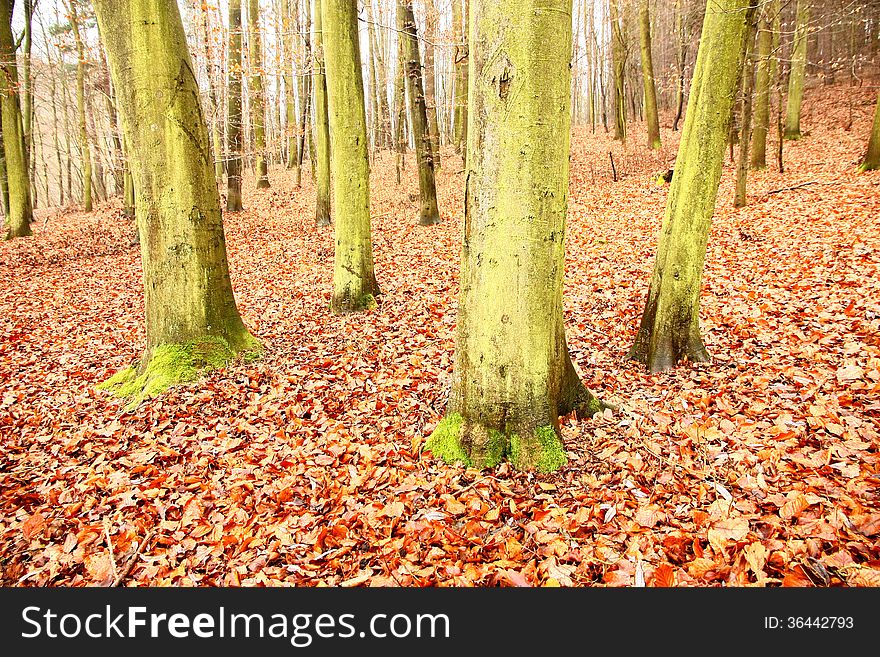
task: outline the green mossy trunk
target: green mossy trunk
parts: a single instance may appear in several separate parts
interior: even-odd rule
[[[788,140],[797,140],[801,138],[801,128],[800,123],[807,59],[808,34],[810,17],[810,0],[798,0],[796,14],[796,25],[791,57],[791,67],[789,81],[784,138]]]
[[[263,80],[263,60],[259,0],[248,0],[248,43],[251,74],[249,87],[250,95],[251,122],[254,141],[254,161],[256,176],[256,189],[262,189],[269,188],[265,127],[265,96]]]
[[[82,199],[84,211],[90,213],[93,209],[92,186],[92,164],[91,153],[87,130],[85,99],[85,75],[86,57],[84,45],[80,32],[79,20],[75,2],[70,2],[69,7],[69,17],[77,51],[76,91],[77,95],[78,137],[78,144],[80,151],[82,166],[83,194]]]
[[[678,131],[680,122],[684,111],[685,87],[685,69],[689,44],[685,34],[685,22],[684,9],[682,0],[675,0],[674,10],[674,24],[675,36],[677,41],[676,56],[677,77],[676,78],[676,109],[672,127],[673,131]]]
[[[11,28],[11,21],[14,4],[13,0],[0,0],[0,71],[2,75],[0,82],[0,111],[3,130],[3,140],[8,196],[5,201],[6,215],[6,239],[31,235],[32,208],[30,179],[23,135],[18,76],[15,52],[15,44]]]
[[[314,158],[316,194],[316,208],[315,223],[320,227],[331,225],[331,142],[328,112],[328,92],[325,71],[326,50],[324,44],[322,3],[326,0],[314,0],[314,9],[315,13],[313,18],[314,38],[315,69],[313,74],[315,113],[315,144],[317,152],[309,151],[317,156]]]
[[[753,95],[755,80],[755,37],[756,25],[754,21],[755,14],[748,27],[746,51],[743,68],[742,79],[742,92],[741,115],[742,123],[739,141],[739,156],[737,162],[737,173],[734,200],[734,207],[744,207],[747,203],[747,187],[749,148],[751,141],[752,131]]]
[[[0,109],[0,203],[2,203],[2,210],[4,217],[9,215],[9,191],[6,167],[5,148],[3,144],[2,121],[2,109]],[[1,106],[3,101],[0,101]]]
[[[567,461],[559,433],[559,417],[576,409],[587,415],[602,408],[580,382],[567,350],[562,313],[565,220],[567,207],[571,111],[571,0],[515,0],[501,4],[493,0],[474,0],[470,20],[470,57],[471,122],[468,143],[464,232],[453,380],[447,414],[425,445],[437,457],[478,467],[492,467],[506,457],[520,470],[554,471]]]
[[[662,145],[660,135],[657,101],[652,54],[650,15],[648,0],[641,0],[639,11],[640,47],[644,93],[644,104],[648,146],[649,149],[660,149]]]
[[[878,97],[872,129],[866,154],[860,166],[860,171],[875,170],[880,169],[880,93]]]
[[[242,35],[241,0],[229,0],[228,9],[229,28],[228,47],[228,88],[227,111],[227,135],[229,151],[226,168],[227,178],[227,196],[226,209],[229,213],[243,211],[241,187],[242,183],[242,90]]]
[[[463,0],[453,0],[453,33],[455,41],[454,60],[455,81],[454,86],[454,139],[456,152],[461,154],[465,153],[467,141],[468,107],[468,72],[469,50],[467,36],[467,0],[464,0],[464,12],[463,8]]]
[[[760,24],[757,39],[757,56],[758,62],[755,86],[755,97],[754,128],[752,136],[750,167],[754,169],[762,169],[766,167],[766,148],[770,117],[770,82],[774,75],[775,56],[772,50],[772,26],[768,7],[763,7],[761,11]]]
[[[630,357],[647,365],[652,372],[664,370],[685,359],[694,362],[709,359],[699,330],[699,297],[707,243],[722,169],[735,96],[742,66],[750,17],[749,0],[709,0],[706,12],[683,130],[659,241],[656,260],[641,324]]]
[[[626,111],[625,80],[627,51],[619,14],[618,0],[609,0],[609,14],[611,25],[611,39],[612,65],[614,88],[614,98],[615,128],[614,139],[624,142],[626,141]]]
[[[332,141],[333,195],[336,239],[334,269],[334,292],[331,303],[332,310],[337,313],[355,312],[372,308],[379,290],[374,274],[370,224],[369,159],[364,92],[358,36],[357,5],[349,0],[321,0],[321,11],[331,134]]]
[[[409,95],[410,120],[418,165],[420,197],[420,225],[432,225],[440,222],[435,183],[435,166],[426,106],[426,101],[422,83],[421,62],[419,51],[417,31],[411,0],[399,0],[398,11],[403,12],[404,22],[404,32],[399,36],[404,39],[405,55],[405,64]]]
[[[237,309],[229,276],[219,196],[211,156],[210,138],[199,100],[199,92],[177,4],[162,0],[94,0],[95,11],[105,42],[133,173],[144,282],[146,321],[146,349],[138,366],[111,379],[105,386],[136,400],[154,394],[177,381],[191,379],[197,370],[222,364],[240,352],[259,350],[259,344],[244,326]]]
[[[281,5],[282,51],[283,55],[281,64],[283,71],[284,93],[285,132],[286,156],[285,165],[287,169],[295,169],[298,165],[299,157],[297,152],[298,144],[295,132],[298,122],[296,112],[296,106],[294,90],[294,62],[292,41],[294,30],[290,20],[291,16],[290,0],[282,0]]]

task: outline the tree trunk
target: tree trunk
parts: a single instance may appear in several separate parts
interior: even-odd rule
[[[878,97],[872,129],[866,154],[859,168],[860,171],[875,170],[880,169],[880,93]]]
[[[676,63],[677,67],[676,94],[676,105],[675,116],[672,127],[673,131],[678,131],[679,125],[684,109],[685,70],[688,47],[688,40],[685,33],[685,27],[687,23],[685,20],[683,4],[682,0],[675,0],[675,30],[677,41]]]
[[[431,138],[427,116],[426,103],[422,83],[421,67],[416,25],[411,0],[399,0],[398,10],[404,13],[404,31],[401,35],[406,50],[405,63],[409,94],[410,119],[418,164],[420,196],[420,225],[432,225],[440,222],[435,183],[435,171]]]
[[[462,154],[466,151],[467,142],[468,104],[468,61],[469,57],[468,34],[468,0],[457,0],[453,0],[453,33],[455,41],[454,55],[455,59],[454,124],[454,137],[456,152]],[[464,13],[462,2],[464,1]]]
[[[77,78],[76,82],[77,96],[77,107],[79,127],[78,140],[82,163],[83,193],[82,198],[85,212],[91,212],[93,208],[92,195],[92,167],[91,154],[87,131],[85,104],[85,73],[86,57],[84,45],[81,37],[78,17],[75,0],[68,0],[69,17],[77,51]]]
[[[662,147],[660,133],[652,55],[650,17],[648,0],[641,0],[639,11],[640,43],[643,84],[644,88],[644,97],[645,119],[647,125],[648,143],[649,149],[658,149]]]
[[[221,157],[222,151],[220,132],[220,110],[213,73],[213,57],[210,45],[210,35],[208,9],[208,5],[198,2],[200,12],[207,80],[210,104],[209,112],[215,171],[215,176],[218,181],[222,180],[224,173],[224,165]]]
[[[647,365],[652,372],[664,370],[683,360],[704,361],[709,359],[699,331],[699,296],[707,242],[722,168],[736,90],[740,77],[750,16],[749,0],[709,0],[707,6],[683,131],[658,246],[656,260],[641,324],[630,357]]]
[[[769,12],[773,9],[766,6],[761,8],[760,26],[757,38],[757,54],[758,64],[755,88],[755,101],[754,130],[752,138],[750,165],[752,169],[762,169],[766,167],[766,145],[769,127],[770,113],[770,81],[774,73],[775,56],[772,50],[772,27]]]
[[[32,142],[34,113],[33,100],[33,82],[31,70],[32,38],[32,26],[35,4],[35,0],[23,0],[24,23],[21,41],[22,60],[21,73],[22,82],[21,99],[21,109],[23,125],[23,135],[26,160],[29,164],[37,158],[32,158]]]
[[[315,13],[313,18],[314,36],[315,71],[313,76],[314,86],[316,159],[314,163],[316,179],[316,225],[320,227],[331,225],[331,143],[328,113],[328,94],[325,76],[325,63],[326,54],[322,29],[322,4],[325,0],[314,0],[314,9]]]
[[[32,235],[30,225],[32,218],[31,188],[29,171],[25,148],[18,86],[19,82],[15,52],[15,45],[11,28],[14,0],[0,0],[0,71],[2,75],[0,79],[0,110],[3,133],[3,140],[8,198],[6,204],[6,239]]]
[[[367,0],[367,14],[369,22],[369,33],[371,48],[375,54],[376,66],[377,97],[378,121],[378,143],[380,148],[387,149],[391,144],[391,129],[390,114],[387,97],[387,84],[386,63],[383,48],[383,43],[377,36],[377,30],[374,24],[372,0]]]
[[[434,0],[425,0],[426,17],[425,26],[425,44],[424,89],[429,138],[435,172],[440,170],[440,140],[437,115],[435,72],[435,48],[434,43],[439,15],[434,4]]]
[[[227,121],[228,159],[226,168],[227,172],[227,203],[226,210],[231,213],[243,210],[241,189],[242,179],[242,124],[243,120],[242,107],[242,34],[241,0],[229,0],[228,11],[229,26],[228,47],[228,82]]]
[[[405,167],[405,156],[407,147],[405,126],[406,120],[406,99],[405,64],[406,52],[404,35],[404,13],[400,11],[398,4],[395,0],[394,8],[397,37],[397,69],[395,79],[394,99],[395,107],[395,127],[394,134],[396,158],[396,179],[398,186],[401,182],[402,171]]]
[[[559,417],[576,409],[590,414],[601,407],[579,381],[566,346],[562,309],[565,222],[569,174],[571,51],[572,45],[571,0],[474,0],[471,37],[472,133],[468,144],[465,213],[453,383],[446,415],[425,445],[433,454],[449,462],[460,461],[475,467],[492,467],[506,457],[520,470],[553,471],[567,462],[559,432]],[[553,48],[540,47],[552,42]]]
[[[329,115],[331,129],[334,195],[333,200],[336,223],[336,241],[334,271],[334,292],[330,306],[335,313],[356,312],[374,307],[379,290],[374,274],[370,224],[369,162],[364,92],[358,36],[357,5],[349,0],[321,0],[321,20],[325,28],[323,36]],[[316,26],[320,32],[319,16],[315,15]]]
[[[626,44],[621,25],[619,14],[618,0],[609,0],[609,13],[611,25],[612,57],[612,63],[614,83],[614,90],[615,128],[614,139],[626,142],[626,108],[625,85],[626,55]]]
[[[734,203],[734,207],[744,207],[747,203],[746,192],[748,169],[749,146],[751,141],[753,93],[755,80],[754,46],[756,25],[754,12],[747,28],[746,51],[744,58],[742,91],[741,132],[739,142],[739,156],[737,164],[737,173]]]
[[[304,155],[306,148],[306,134],[311,132],[309,118],[311,114],[312,88],[312,55],[310,35],[311,31],[311,0],[306,0],[303,14],[305,23],[304,29],[301,30],[303,37],[303,46],[302,71],[300,77],[300,113],[298,133],[297,162],[294,179],[296,188],[301,187],[302,170]],[[314,151],[310,149],[310,160],[314,171]]]
[[[252,127],[254,142],[256,185],[257,189],[264,189],[269,187],[265,129],[265,103],[263,79],[263,60],[259,0],[249,0],[248,7],[248,42],[251,73],[249,89]]]
[[[194,379],[202,368],[222,366],[240,352],[258,350],[259,344],[246,329],[238,313],[229,276],[219,196],[213,167],[209,134],[199,101],[199,90],[177,4],[161,0],[94,0],[94,8],[106,46],[134,175],[145,294],[146,322],[146,349],[139,365],[120,372],[102,386],[136,403],[176,383]]]
[[[290,0],[282,0],[281,8],[282,12],[282,60],[281,65],[283,70],[285,118],[286,168],[293,169],[298,167],[299,156],[297,151],[298,143],[295,132],[298,123],[293,83],[294,79],[294,58],[293,54],[291,16]]]
[[[807,43],[810,15],[810,0],[797,0],[796,26],[791,58],[784,139],[795,140],[800,139],[801,135],[800,123],[807,58]]]

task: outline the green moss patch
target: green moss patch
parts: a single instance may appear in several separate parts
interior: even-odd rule
[[[425,449],[431,451],[433,455],[450,464],[460,462],[470,467],[471,462],[469,457],[463,448],[460,441],[461,431],[464,421],[461,415],[453,413],[443,418],[426,442]]]
[[[509,459],[516,469],[525,470],[535,470],[546,473],[552,472],[567,464],[567,459],[561,438],[551,426],[543,426],[536,429],[531,437],[525,439],[517,434],[511,434],[510,439]]]
[[[138,405],[144,400],[158,395],[174,385],[196,380],[202,371],[223,367],[237,356],[237,352],[230,347],[227,341],[220,337],[209,336],[182,344],[165,344],[155,347],[146,367],[135,365],[119,372],[96,387],[110,392],[115,396],[129,400],[126,408],[130,410]],[[242,353],[245,357],[258,358],[261,347],[257,340],[249,336],[250,349]]]

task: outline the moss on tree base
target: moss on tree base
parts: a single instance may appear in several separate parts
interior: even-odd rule
[[[234,349],[225,338],[209,336],[182,344],[162,344],[153,349],[148,362],[142,362],[120,371],[96,388],[111,392],[115,396],[128,400],[126,408],[130,410],[148,398],[155,397],[174,385],[196,380],[202,372],[224,366],[239,355],[251,359],[258,357],[262,349],[260,343],[248,333]]]
[[[506,458],[514,467],[520,470],[549,473],[565,465],[567,460],[561,438],[552,426],[539,426],[529,435],[514,433],[505,434],[498,430],[467,422],[460,414],[452,413],[445,417],[438,425],[425,444],[425,449],[450,464],[460,462],[469,467],[486,468],[495,467]]]

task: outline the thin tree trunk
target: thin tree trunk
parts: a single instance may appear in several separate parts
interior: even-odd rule
[[[673,131],[678,131],[679,126],[683,113],[685,105],[684,99],[685,81],[685,69],[687,57],[688,43],[685,32],[686,23],[684,13],[683,0],[675,0],[675,32],[677,40],[676,63],[677,67],[676,102],[675,116],[672,127]]]
[[[201,369],[222,366],[240,352],[259,350],[259,344],[246,329],[238,312],[229,276],[219,195],[213,167],[209,134],[199,101],[199,90],[177,4],[163,0],[94,0],[95,13],[105,41],[127,144],[131,147],[131,160],[137,195],[137,215],[143,267],[146,317],[146,349],[139,364],[112,377],[104,387],[136,403],[176,383],[193,379]]]
[[[222,181],[224,173],[224,164],[221,156],[222,148],[220,133],[220,109],[213,72],[213,63],[214,59],[210,43],[210,34],[208,10],[208,5],[197,1],[200,6],[201,24],[210,106],[208,112],[210,121],[214,160],[215,176],[218,182]]]
[[[395,12],[395,21],[397,36],[397,69],[395,80],[394,100],[395,106],[395,131],[394,135],[396,156],[396,179],[398,186],[401,182],[402,171],[405,167],[405,156],[407,147],[405,126],[406,120],[406,96],[405,67],[406,51],[404,35],[404,13],[399,10],[399,6],[396,0],[394,4]]]
[[[248,43],[251,74],[249,83],[251,118],[254,143],[254,161],[257,189],[264,189],[269,187],[266,145],[265,112],[265,96],[263,80],[263,58],[259,0],[249,0],[248,7]]]
[[[762,7],[757,40],[757,74],[755,86],[755,101],[754,130],[752,138],[750,165],[752,169],[762,169],[766,167],[766,145],[769,127],[770,113],[770,81],[774,74],[775,56],[772,50],[772,39],[770,11],[772,11],[772,5]]]
[[[314,9],[315,13],[313,17],[314,35],[315,70],[313,79],[314,85],[315,120],[315,146],[317,150],[315,161],[316,207],[315,223],[320,227],[331,225],[331,143],[328,112],[328,95],[325,74],[325,64],[326,52],[324,47],[322,22],[323,18],[322,3],[326,0],[314,0]]]
[[[615,131],[614,138],[619,141],[626,142],[626,107],[625,84],[626,58],[626,44],[619,15],[618,0],[609,0],[609,13],[611,25],[612,55],[612,61],[614,84]]]
[[[335,313],[356,312],[374,307],[379,288],[374,275],[370,225],[370,190],[367,132],[358,30],[356,3],[346,0],[321,0],[321,17],[315,16],[316,28],[324,27],[322,44],[326,73],[330,121],[331,125],[334,191],[333,200],[336,223],[336,245],[334,267],[334,293],[330,305]]]
[[[602,408],[580,381],[567,350],[562,309],[565,222],[569,176],[572,29],[571,0],[474,0],[472,22],[472,135],[468,145],[465,212],[453,382],[446,414],[428,440],[425,448],[448,462],[459,461],[478,468],[493,467],[506,458],[518,469],[548,472],[565,465],[566,455],[559,433],[559,417],[574,410],[588,415]],[[546,50],[522,45],[552,43]]]
[[[454,56],[455,60],[455,99],[454,140],[457,153],[464,154],[467,146],[468,100],[468,62],[469,58],[468,31],[468,0],[457,0],[453,0],[453,31],[455,42]]]
[[[784,138],[788,140],[797,140],[802,136],[800,123],[807,58],[807,47],[810,13],[810,0],[798,0],[797,4],[795,37],[792,49]]]
[[[82,163],[82,170],[83,190],[82,199],[85,212],[91,212],[93,208],[92,193],[92,160],[87,131],[85,102],[85,74],[86,54],[80,31],[78,15],[75,0],[67,0],[71,27],[75,41],[78,60],[77,65],[77,78],[76,82],[77,96],[77,107],[79,127],[78,140]]]
[[[699,330],[699,295],[708,239],[724,158],[736,89],[739,82],[751,13],[750,0],[709,0],[707,6],[683,131],[658,244],[656,262],[640,327],[630,357],[647,365],[651,372],[664,370],[685,359],[694,362],[709,359]]]
[[[640,0],[639,15],[641,61],[644,92],[645,121],[647,125],[648,143],[649,149],[658,149],[662,147],[660,133],[652,54],[650,17],[648,0]]]
[[[400,0],[398,10],[404,13],[404,31],[402,35],[406,50],[406,59],[405,63],[407,76],[410,111],[410,117],[419,169],[420,209],[419,225],[432,225],[440,222],[436,193],[434,159],[422,81],[417,32],[412,4],[412,0]]]
[[[434,42],[436,38],[436,31],[439,15],[434,4],[434,0],[425,0],[426,15],[424,40],[425,44],[424,75],[424,90],[426,111],[432,158],[435,171],[439,171],[441,165],[440,154],[440,140],[437,115],[437,99],[435,76],[435,49]]]
[[[751,140],[753,92],[755,79],[754,47],[757,15],[755,11],[747,29],[746,48],[743,68],[742,115],[742,123],[739,147],[739,153],[734,203],[734,207],[743,207],[747,204],[746,192],[748,169],[749,147]]]
[[[227,173],[227,200],[226,211],[231,212],[238,212],[243,209],[241,188],[242,182],[242,122],[243,118],[242,107],[242,35],[241,0],[229,0],[228,9],[229,34],[228,39],[228,73],[227,128],[228,152],[226,169]]]

